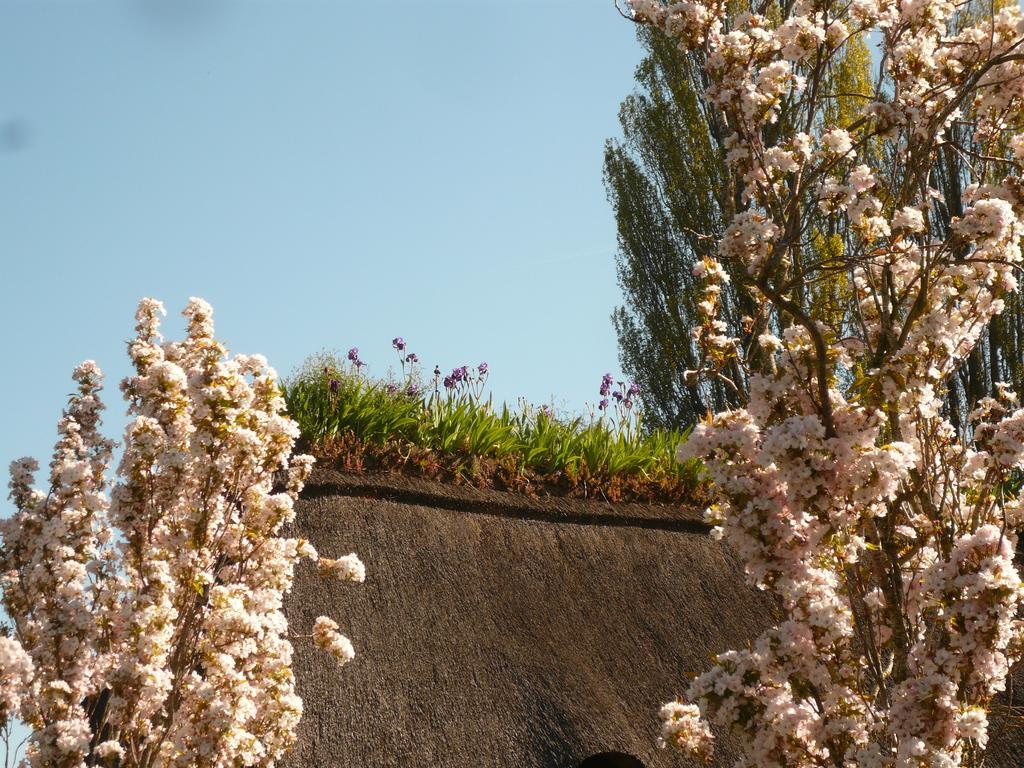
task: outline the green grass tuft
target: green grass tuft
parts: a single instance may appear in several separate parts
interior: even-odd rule
[[[475,458],[489,458],[541,476],[563,476],[586,481],[630,478],[638,482],[696,489],[702,486],[702,468],[699,462],[676,463],[675,448],[687,437],[683,431],[643,430],[639,411],[622,409],[615,416],[560,418],[547,408],[536,408],[522,401],[516,410],[480,397],[481,388],[468,385],[448,391],[436,385],[422,395],[407,392],[410,385],[417,386],[413,372],[400,383],[370,379],[356,366],[348,365],[329,355],[311,358],[283,387],[288,410],[299,426],[305,441],[314,452],[353,437],[358,445],[382,447],[396,444],[416,447],[469,463]]]

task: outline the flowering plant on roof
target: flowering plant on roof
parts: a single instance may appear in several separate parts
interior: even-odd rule
[[[806,0],[750,6],[713,0],[671,3],[631,0],[634,17],[672,36],[704,66],[708,95],[723,125],[723,150],[737,180],[731,221],[720,240],[717,256],[696,266],[707,287],[695,336],[706,352],[700,376],[748,380],[749,406],[717,414],[696,429],[678,455],[704,458],[721,499],[708,516],[744,559],[749,579],[778,598],[782,620],[746,649],[720,654],[713,668],[692,682],[683,701],[664,708],[663,740],[708,759],[714,746],[708,721],[743,735],[740,766],[946,767],[980,765],[988,739],[988,711],[1022,649],[1021,582],[1013,557],[1024,509],[1011,481],[1024,467],[1024,411],[1005,387],[966,404],[971,417],[953,421],[948,384],[1017,283],[1024,229],[1024,18],[1016,6],[991,9],[939,0]],[[854,94],[862,108],[847,124],[834,124],[839,65],[848,40],[874,31],[880,40],[879,74],[873,92]],[[761,306],[740,339],[729,337],[720,319],[722,285],[740,279]],[[849,299],[837,317],[818,316],[809,298],[818,281],[838,274],[848,279]],[[816,247],[824,234],[836,237],[838,247]]]
[[[130,416],[116,478],[107,478],[114,444],[100,435],[102,373],[93,361],[83,363],[73,372],[78,388],[62,417],[45,492],[32,488],[37,462],[24,458],[11,465],[10,494],[17,511],[0,524],[0,590],[11,628],[0,641],[0,716],[20,719],[32,729],[26,764],[39,767],[120,766],[272,766],[294,741],[303,703],[295,691],[289,628],[282,612],[282,595],[291,588],[295,564],[303,557],[318,558],[310,543],[282,535],[282,527],[294,519],[293,505],[312,466],[312,457],[291,455],[298,429],[287,415],[275,372],[260,355],[230,357],[214,336],[211,307],[192,298],[184,312],[189,328],[183,342],[164,342],[158,333],[162,304],[147,298],[138,305],[136,336],[127,346],[135,372],[121,383]],[[322,618],[307,636],[342,662],[352,657],[351,645],[332,620]],[[355,555],[323,562],[322,572],[361,582],[364,571]]]
[[[466,365],[456,367],[446,376],[441,380],[446,394],[450,396],[461,397],[467,397],[474,402],[480,401],[485,387],[489,372],[489,366],[487,362],[481,362],[474,370]],[[437,385],[437,378],[440,370],[435,369],[435,393],[439,393]]]
[[[597,405],[599,421],[626,438],[631,439],[640,434],[642,422],[642,414],[640,410],[633,410],[634,400],[641,392],[638,384],[615,379],[611,373],[605,373],[602,377],[598,391],[600,398]]]

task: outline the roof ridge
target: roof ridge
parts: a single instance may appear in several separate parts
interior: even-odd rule
[[[607,501],[585,500],[563,497],[538,498],[500,491],[450,485],[394,473],[355,473],[332,470],[317,470],[302,492],[303,498],[320,498],[328,496],[341,496],[380,499],[408,505],[424,506],[471,514],[552,523],[652,529],[701,535],[707,535],[711,529],[699,511],[684,507],[631,503],[613,504]]]

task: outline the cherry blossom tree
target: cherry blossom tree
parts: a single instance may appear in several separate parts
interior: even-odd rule
[[[185,310],[188,332],[182,342],[164,342],[158,332],[162,304],[147,298],[138,305],[136,335],[127,348],[136,373],[122,382],[130,418],[115,479],[107,478],[114,444],[100,434],[102,372],[89,360],[74,370],[77,390],[61,418],[46,491],[32,489],[37,462],[26,458],[12,463],[10,491],[17,512],[0,524],[0,588],[11,627],[0,640],[0,716],[19,719],[32,729],[25,762],[32,767],[67,768],[94,765],[129,767],[274,765],[294,741],[302,707],[291,668],[292,648],[281,604],[299,559],[318,556],[308,542],[281,535],[314,460],[291,454],[299,430],[285,412],[275,373],[262,356],[230,356],[214,336],[211,307],[193,298]],[[322,616],[309,638],[343,664],[354,656],[352,647],[332,620]],[[362,582],[365,570],[354,554],[336,560],[319,558],[322,574]]]
[[[709,97],[728,122],[727,158],[739,179],[743,209],[730,222],[716,254],[697,266],[705,285],[701,325],[693,331],[705,350],[700,375],[722,380],[737,361],[749,375],[749,404],[708,418],[679,450],[680,458],[704,457],[720,498],[707,516],[744,560],[749,580],[778,599],[780,620],[745,650],[727,651],[663,712],[663,741],[707,759],[713,752],[712,723],[742,736],[741,766],[943,767],[980,765],[988,736],[988,714],[1024,644],[1019,612],[1024,593],[1013,559],[1024,510],[1019,493],[1024,457],[1024,413],[1010,389],[975,403],[969,424],[951,424],[945,395],[950,380],[1017,284],[1024,224],[1024,18],[1017,7],[988,8],[939,0],[817,0],[743,5],[719,0],[631,0],[632,15],[702,54]],[[878,37],[878,78],[847,125],[829,122],[835,100],[852,96],[828,91],[828,74],[849,40],[865,33]],[[739,274],[762,308],[745,322],[749,339],[731,338],[717,316],[726,275]],[[830,319],[811,315],[807,298],[815,280],[831,274],[847,274],[851,290],[845,311]],[[956,200],[937,191],[936,163],[951,154],[961,158]],[[833,238],[834,248],[809,247],[823,237]]]

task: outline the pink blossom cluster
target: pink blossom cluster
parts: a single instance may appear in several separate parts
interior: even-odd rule
[[[281,534],[294,517],[294,503],[313,464],[312,457],[291,455],[299,430],[287,415],[275,372],[261,356],[230,356],[215,336],[210,305],[192,298],[184,312],[189,328],[183,342],[165,342],[158,333],[162,304],[146,298],[139,305],[135,338],[127,346],[136,372],[121,383],[130,418],[115,479],[107,479],[114,444],[100,434],[102,373],[91,360],[74,370],[78,389],[61,419],[46,491],[33,489],[36,462],[27,458],[12,463],[10,489],[17,513],[1,523],[0,570],[3,603],[12,624],[10,636],[0,638],[0,705],[6,718],[19,718],[33,730],[25,763],[32,767],[137,766],[273,766],[293,743],[302,708],[291,667],[292,647],[281,605],[299,559],[318,556],[308,542]],[[351,554],[326,569],[351,581],[363,580],[363,565]],[[333,644],[347,646],[339,661],[352,658],[351,646],[334,625]]]
[[[659,744],[664,747],[670,745],[708,761],[713,757],[713,737],[705,722],[701,720],[699,708],[694,705],[671,701],[663,706],[660,713],[663,724]]]
[[[751,581],[776,597],[781,621],[746,650],[726,652],[688,687],[687,700],[665,706],[662,740],[704,758],[710,755],[708,722],[742,735],[743,755],[736,766],[913,768],[979,765],[988,739],[988,708],[1024,649],[1023,588],[1013,560],[1024,504],[1007,490],[1011,473],[1024,469],[1024,411],[1007,388],[977,404],[968,425],[949,421],[948,383],[1017,284],[1024,237],[1024,132],[1024,15],[1014,6],[980,18],[945,0],[801,0],[758,14],[727,3],[630,0],[635,19],[659,28],[704,62],[708,96],[729,129],[723,148],[738,183],[738,208],[720,243],[717,258],[697,267],[709,284],[696,333],[710,362],[702,372],[720,377],[737,368],[748,382],[749,404],[700,423],[679,451],[679,459],[703,458],[720,497],[706,517],[741,556]],[[835,125],[830,74],[851,39],[877,33],[881,50],[877,83],[852,121]],[[711,335],[725,270],[764,305],[744,339],[716,340]],[[839,319],[817,317],[807,296],[817,281],[836,274],[847,280],[850,301]],[[940,152],[960,155],[967,177],[953,200],[932,186]],[[815,247],[812,234],[823,222],[839,235],[841,246],[828,252]]]

